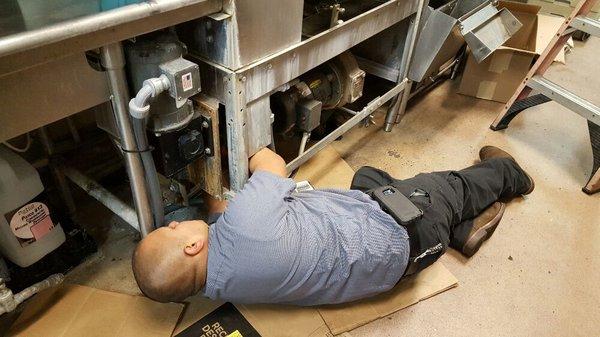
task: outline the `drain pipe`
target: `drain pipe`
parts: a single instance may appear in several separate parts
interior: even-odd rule
[[[127,103],[129,98],[126,77],[124,69],[125,64],[122,46],[120,42],[116,42],[105,46],[101,48],[102,64],[106,70],[107,75],[111,92],[111,100],[120,137],[120,144],[122,148],[135,206],[140,227],[141,236],[144,237],[154,229],[153,218],[150,206],[144,174],[144,170],[141,158],[137,151],[136,140],[132,129],[127,107]]]
[[[0,315],[15,310],[17,306],[35,294],[43,290],[61,283],[64,278],[64,274],[54,274],[40,282],[36,283],[16,294],[15,294],[8,288],[6,286],[4,279],[0,278]]]
[[[141,155],[146,180],[149,191],[149,197],[154,218],[154,222],[157,227],[164,225],[164,207],[158,175],[148,142],[146,132],[146,124],[150,109],[150,105],[154,98],[163,92],[169,89],[170,83],[166,75],[163,74],[159,77],[145,80],[142,87],[138,92],[134,98],[129,101],[129,112],[132,118],[133,129],[138,149]]]

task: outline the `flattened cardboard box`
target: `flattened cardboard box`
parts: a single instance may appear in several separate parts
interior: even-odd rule
[[[498,8],[507,8],[524,26],[516,33],[502,46],[497,49],[488,57],[480,63],[477,63],[472,54],[469,52],[458,93],[504,103],[510,99],[528,72],[536,55],[536,44],[538,28],[538,14],[540,6],[500,1]]]
[[[128,295],[106,291],[84,286],[63,284],[65,285],[45,290],[36,295],[28,304],[6,336],[41,337],[127,337],[131,336],[160,337],[170,336],[184,308],[184,304],[168,303],[169,304],[155,302],[145,297]]]
[[[402,309],[454,287],[458,284],[457,280],[439,261],[424,271],[399,283],[394,289],[369,299],[338,305],[315,307],[304,307],[277,305],[236,305],[240,312],[263,337],[307,337],[328,336],[345,332]],[[295,177],[296,181],[308,180],[315,188],[348,188],[354,173],[352,169],[330,145],[300,168]],[[197,295],[191,300],[173,334],[179,333],[213,310],[219,307],[222,303],[209,300]]]

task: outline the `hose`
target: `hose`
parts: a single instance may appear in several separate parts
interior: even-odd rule
[[[164,225],[164,205],[162,199],[162,193],[158,176],[153,158],[150,151],[146,135],[146,120],[133,118],[132,123],[135,138],[141,157],[145,173],[145,178],[148,189],[155,225],[155,229]]]
[[[22,148],[15,147],[15,146],[11,144],[7,141],[3,142],[4,145],[10,149],[14,151],[19,153],[23,153],[28,151],[31,145],[31,138],[29,134],[30,133],[26,133],[26,145]]]

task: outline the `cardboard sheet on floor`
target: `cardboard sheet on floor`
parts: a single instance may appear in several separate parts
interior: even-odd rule
[[[61,286],[45,290],[36,295],[26,306],[24,310],[8,332],[7,336],[43,337],[47,336],[60,337],[128,337],[133,336],[156,337],[167,337],[171,335],[184,307],[183,304],[167,303],[158,303],[144,297],[116,293],[83,286],[66,284]]]
[[[305,307],[274,305],[236,305],[240,312],[263,337],[319,337],[342,333],[407,307],[456,286],[458,281],[441,263],[437,262],[416,276],[405,280],[392,290],[369,299],[338,305],[315,307]],[[300,168],[295,177],[296,181],[307,180],[316,188],[348,188],[355,171],[342,159],[333,147],[328,146]],[[175,330],[175,334],[180,332],[222,304],[196,296],[191,301]]]

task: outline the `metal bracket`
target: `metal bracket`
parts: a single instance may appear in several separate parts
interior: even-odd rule
[[[215,21],[222,21],[231,18],[232,16],[231,14],[223,12],[220,12],[209,15],[207,16]]]
[[[204,152],[207,156],[211,157],[214,156],[214,150],[213,127],[211,117],[201,114],[200,117],[202,120],[202,128],[201,132],[204,142],[205,147]]]

